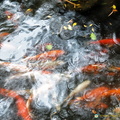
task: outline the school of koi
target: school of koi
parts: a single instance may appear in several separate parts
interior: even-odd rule
[[[98,76],[101,74],[113,78],[120,76],[120,66],[114,66],[111,64],[106,62],[111,51],[110,48],[116,45],[120,45],[120,38],[107,38],[99,40],[93,41],[85,41],[85,45],[87,45],[87,51],[85,51],[86,47],[82,46],[84,48],[78,49],[74,49],[74,45],[71,41],[67,41],[68,45],[65,50],[60,43],[60,47],[53,47],[55,46],[53,42],[36,44],[40,42],[35,43],[35,47],[31,47],[38,50],[33,50],[32,54],[26,54],[26,49],[23,48],[28,45],[27,42],[25,44],[21,42],[18,46],[14,46],[14,39],[16,39],[16,32],[20,30],[19,15],[17,19],[17,13],[13,13],[9,10],[5,10],[4,13],[6,17],[5,21],[9,22],[14,23],[14,28],[16,31],[12,33],[8,32],[1,32],[0,35],[0,77],[1,83],[0,87],[4,86],[0,90],[1,100],[5,97],[13,99],[16,106],[18,119],[29,120],[40,120],[40,117],[36,118],[34,114],[34,108],[38,103],[38,106],[46,105],[49,109],[55,108],[63,102],[68,102],[66,106],[78,106],[81,108],[86,108],[90,110],[92,109],[99,110],[99,109],[104,110],[110,108],[109,103],[105,103],[105,99],[115,96],[115,99],[120,100],[120,87],[118,84],[117,87],[106,85],[98,85],[97,87],[93,87],[88,90],[87,86],[93,84],[91,79],[86,85],[81,83],[86,80],[84,78],[80,82],[82,86],[76,88],[72,87],[73,91],[67,98],[68,92],[67,83],[69,83],[71,79],[75,77],[76,75],[87,76],[87,75]],[[29,33],[26,29],[25,34],[20,32],[20,36],[21,35],[25,36],[24,40],[29,41],[30,38],[27,39],[27,31],[32,37],[37,31]],[[10,49],[13,53],[11,54],[16,54],[16,56],[8,54],[10,56],[5,57],[6,50],[9,54]],[[52,116],[54,115],[54,112],[50,113],[48,110],[48,115],[51,114],[48,118],[52,120]],[[13,44],[8,42],[12,34],[13,40]],[[30,83],[30,85],[24,85],[24,79]],[[100,59],[103,57],[105,59],[99,60],[95,60],[96,55]],[[52,47],[50,50],[46,47],[49,43]],[[71,51],[71,45],[74,52],[69,53],[69,48]],[[20,80],[23,83],[20,88],[19,84],[18,86]],[[28,12],[26,13],[20,13],[25,17]],[[92,58],[96,62],[89,62]],[[16,50],[19,51],[21,50],[17,56]],[[67,69],[63,68],[68,64]],[[60,89],[58,92],[54,92],[59,88]],[[94,50],[89,49],[90,46]],[[82,50],[79,52],[75,51],[77,50]],[[81,88],[85,89],[82,92]],[[1,73],[7,74],[6,76]],[[34,24],[36,26],[36,20]],[[18,39],[18,44],[20,40]],[[80,66],[79,64],[83,62]],[[80,94],[82,96],[77,96]],[[19,38],[19,33],[18,34],[18,38]],[[64,44],[64,41],[61,42]],[[72,62],[74,63],[72,66]],[[65,100],[63,99],[68,98]],[[29,11],[32,12],[32,10]],[[42,51],[41,47],[42,45]]]

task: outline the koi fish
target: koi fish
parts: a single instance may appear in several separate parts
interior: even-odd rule
[[[81,106],[79,107],[85,107],[91,109],[91,108],[94,109],[92,108],[101,109],[105,109],[109,107],[105,104],[101,102],[101,100],[103,96],[101,96],[101,94],[109,90],[109,88],[102,86],[103,87],[99,87],[89,91],[84,95],[80,97],[78,97],[74,100],[72,100],[68,103],[70,104],[74,104],[72,103],[76,104],[74,103],[79,104],[76,102],[78,102],[82,101],[87,102],[87,103],[79,105]]]
[[[81,106],[81,107],[94,108],[100,109],[103,108],[105,109],[109,106],[105,105],[107,104],[101,103],[101,99],[104,97],[114,96],[112,95],[114,95],[118,97],[119,100],[120,94],[120,88],[116,89],[110,89],[106,87],[102,86],[104,87],[100,87],[92,90],[88,92],[84,95],[82,97],[78,97],[74,100],[71,101],[70,104],[73,103],[75,103],[81,101],[86,101],[87,103],[86,104]]]
[[[88,80],[85,81],[77,86],[69,95],[65,100],[66,101],[67,100],[71,97],[72,97],[76,94],[80,92],[88,86],[91,82]]]
[[[107,66],[105,64],[95,63],[97,64],[92,64],[85,66],[84,66],[81,68],[75,71],[80,72],[78,71],[85,73],[98,73]]]
[[[58,57],[64,54],[66,52],[62,50],[53,50],[51,51],[45,52],[41,54],[35,55],[37,56],[28,57],[22,60],[25,61],[23,60],[27,61],[25,60],[32,61],[36,61],[41,60],[52,59],[54,62],[57,58]]]
[[[23,65],[15,64],[8,62],[4,62],[0,61],[0,67],[6,67],[8,71],[9,68],[10,71],[17,72],[21,72],[22,73],[30,71],[30,69]]]
[[[111,38],[112,39],[104,39],[96,41],[89,42],[90,44],[94,44],[107,45],[112,45],[119,44],[120,43],[120,39],[119,38],[115,39]]]
[[[120,96],[120,88],[116,89],[112,89],[108,91],[105,91],[103,94],[102,92],[102,96],[109,96],[113,95]]]
[[[103,93],[108,91],[110,89],[107,87],[101,86],[103,87],[99,87],[89,91],[84,95],[81,97],[76,97],[78,98],[74,101],[86,100],[84,101],[93,101],[98,98],[101,97],[101,96]]]
[[[48,61],[44,63],[46,64],[41,65],[41,69],[44,70],[52,70],[59,66],[63,65],[64,64],[66,63],[63,61],[57,60],[55,61]]]
[[[1,39],[6,36],[10,34],[11,33],[6,32],[2,32],[1,34],[0,32],[0,39]]]
[[[120,69],[120,67],[118,67],[112,66],[114,67],[109,67],[107,68],[108,70],[109,71],[104,74],[111,76],[119,75]]]
[[[16,106],[17,104],[18,112],[19,116],[20,116],[25,120],[32,120],[28,112],[25,101],[24,100],[24,99],[15,92],[14,91],[1,88],[0,89],[0,93],[1,95],[13,98],[16,100]]]
[[[67,101],[67,104],[65,105],[70,104],[70,100],[68,100],[78,93],[84,90],[91,82],[92,81],[87,80],[83,82],[76,87],[66,98],[66,99],[63,100],[65,101],[61,102],[63,103],[57,106],[56,107],[56,108],[59,112],[62,106],[63,106],[66,101]]]
[[[89,91],[84,95],[82,97],[78,97],[74,100],[71,100],[69,104],[74,104],[72,103],[76,104],[75,103],[79,104],[76,102],[84,101],[88,102],[84,104],[85,105],[81,104],[80,107],[85,107],[90,109],[94,109],[92,108],[97,109],[104,109],[108,108],[108,105],[105,104],[101,102],[101,100],[103,96],[101,96],[102,94],[103,93],[109,90],[109,88],[102,86],[103,87],[99,87]]]
[[[48,70],[52,70],[59,66],[63,65],[64,64],[66,63],[60,60],[53,61],[47,60],[49,61],[43,61],[42,63],[42,61],[38,63],[28,63],[27,66],[32,69],[40,69],[45,71]]]
[[[112,71],[120,71],[120,67],[116,67],[115,66],[107,68]]]
[[[32,120],[29,114],[28,110],[26,106],[26,104],[24,100],[21,96],[18,96],[16,103],[18,110],[18,115],[20,116],[25,120]]]

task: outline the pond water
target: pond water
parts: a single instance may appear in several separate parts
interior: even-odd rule
[[[67,10],[60,6],[61,1],[47,1],[41,2],[35,7],[32,8],[32,2],[30,1],[24,5],[22,3],[5,0],[0,3],[1,14],[0,15],[0,87],[0,120],[74,120],[96,120],[94,119],[103,120],[117,120],[120,116],[120,76],[120,48],[119,43],[120,39],[120,22],[119,7],[117,12],[103,20],[94,20],[92,16],[87,16],[83,13]],[[101,45],[93,42],[101,39],[105,39],[108,41],[107,45]],[[84,97],[90,90],[95,90],[98,88],[95,92],[91,92],[88,96],[88,98]],[[109,39],[111,39],[118,42],[109,44]],[[90,84],[86,85],[85,86],[86,80],[90,80]],[[79,100],[79,96],[83,96],[84,100]],[[69,94],[73,91],[75,92],[69,98]],[[82,85],[77,90],[75,89],[78,85]],[[105,89],[100,88],[104,85]]]

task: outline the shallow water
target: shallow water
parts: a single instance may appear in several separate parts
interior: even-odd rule
[[[61,105],[66,97],[70,94],[69,93],[85,80],[90,80],[91,84],[82,92],[78,93],[77,96],[81,96],[89,90],[102,86],[106,86],[110,88],[119,88],[119,76],[120,72],[112,69],[107,70],[110,67],[120,67],[119,60],[120,57],[119,52],[119,45],[109,46],[106,47],[98,45],[88,44],[89,41],[93,41],[90,37],[91,33],[95,33],[97,40],[105,38],[113,38],[113,33],[117,34],[117,38],[119,36],[118,32],[109,30],[107,32],[106,27],[109,28],[110,26],[103,23],[99,23],[95,22],[89,18],[80,14],[74,11],[67,11],[57,6],[57,1],[51,2],[44,2],[40,5],[36,11],[32,12],[26,13],[27,8],[22,9],[20,3],[16,2],[11,2],[8,0],[4,0],[6,1],[0,3],[1,7],[0,10],[2,11],[0,21],[1,28],[0,29],[0,33],[5,32],[11,33],[8,35],[0,38],[0,87],[3,88],[15,91],[19,95],[23,97],[27,103],[27,107],[31,116],[32,120],[86,120],[90,119],[92,120],[96,119],[95,114],[90,111],[93,109],[95,109],[96,114],[102,115],[97,119],[105,119],[103,115],[109,114],[115,107],[119,107],[119,101],[117,97],[110,98],[112,97],[103,98],[104,102],[110,106],[106,109],[101,108],[99,109],[93,108],[85,108],[83,102],[83,105],[79,104],[74,104],[65,106],[61,106],[60,111],[57,111],[57,106]],[[0,107],[1,105],[0,118],[2,120],[22,120],[23,118],[17,114],[16,100],[6,95],[0,95]],[[64,50],[66,53],[58,57],[55,61],[43,59],[43,60],[31,62],[32,61],[25,61],[24,58],[25,58],[53,50]],[[86,73],[82,72],[80,68],[92,64],[98,64],[96,63],[104,64],[107,66],[98,73],[93,72],[91,73]],[[5,10],[14,14],[10,19],[5,15]],[[52,45],[52,49],[50,50],[46,48],[47,43],[48,44]],[[112,20],[116,31],[116,24]],[[115,75],[108,74],[111,72],[116,73]],[[6,64],[3,62],[9,62],[12,64]],[[75,99],[76,95],[71,98]]]

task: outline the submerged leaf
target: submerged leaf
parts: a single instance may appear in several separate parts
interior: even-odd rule
[[[92,40],[96,40],[97,39],[95,34],[93,32],[92,34],[91,32],[90,37]]]
[[[51,50],[53,47],[51,44],[50,45],[46,45],[46,49]]]
[[[68,25],[68,30],[72,30],[72,26],[70,25]]]

